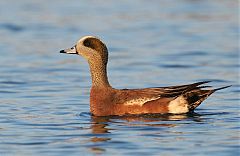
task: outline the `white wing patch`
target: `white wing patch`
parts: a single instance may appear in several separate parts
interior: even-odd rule
[[[168,107],[169,113],[179,114],[182,113],[187,113],[189,111],[188,107],[188,103],[184,98],[183,96],[180,96],[178,97],[169,103]]]
[[[147,102],[154,100],[156,100],[160,98],[158,97],[150,98],[142,97],[144,98],[133,99],[128,101],[123,104],[126,105],[137,105],[141,106]]]

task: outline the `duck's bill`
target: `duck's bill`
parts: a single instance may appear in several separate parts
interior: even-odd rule
[[[76,48],[76,46],[74,46],[74,47],[66,49],[60,51],[60,53],[73,54],[78,54]]]

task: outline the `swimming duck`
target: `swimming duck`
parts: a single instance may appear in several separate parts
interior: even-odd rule
[[[78,41],[76,45],[71,48],[59,51],[61,52],[59,53],[74,54],[80,55],[87,60],[89,65],[91,74],[92,84],[90,95],[90,109],[91,113],[95,116],[124,115],[131,114],[150,114],[155,113],[166,114],[164,113],[179,114],[193,112],[195,108],[199,106],[206,98],[216,91],[230,86],[226,86],[221,88],[213,89],[202,89],[210,86],[200,86],[207,83],[211,81],[206,81],[183,85],[163,87],[159,87],[138,89],[116,89],[111,86],[108,80],[107,73],[108,54],[108,50],[106,46],[99,38],[92,36],[85,36]]]

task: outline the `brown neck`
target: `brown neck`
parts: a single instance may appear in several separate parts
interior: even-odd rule
[[[106,65],[105,66],[102,62],[94,61],[93,64],[90,60],[89,63],[90,69],[92,81],[92,87],[102,88],[111,87],[111,86],[108,81]]]

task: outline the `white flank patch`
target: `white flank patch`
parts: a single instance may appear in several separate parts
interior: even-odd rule
[[[182,113],[187,113],[189,111],[188,106],[188,102],[183,98],[185,97],[181,96],[177,98],[170,102],[168,106],[169,113],[179,114]]]
[[[143,97],[145,98],[133,99],[124,103],[124,105],[137,105],[141,106],[147,102],[154,100],[160,99],[158,98],[160,97],[151,98],[147,98]]]

